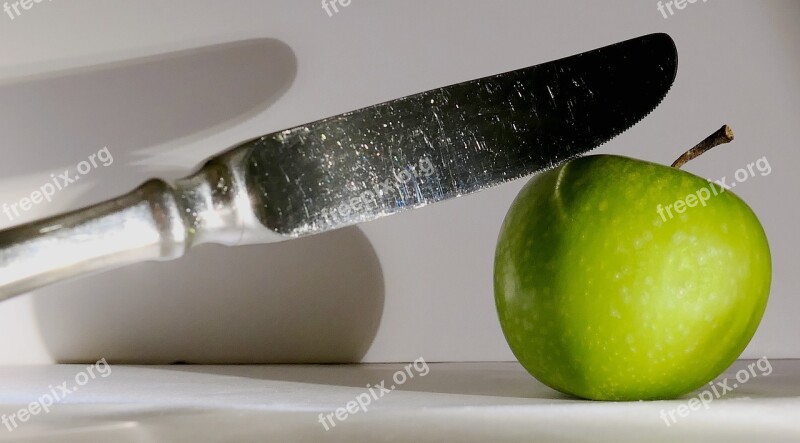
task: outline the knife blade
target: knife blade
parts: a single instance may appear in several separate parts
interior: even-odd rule
[[[678,54],[672,39],[665,34],[652,34],[548,63],[432,90],[271,134],[244,143],[207,161],[196,173],[171,185],[161,180],[150,180],[129,194],[90,207],[0,231],[0,300],[64,279],[147,260],[168,260],[180,257],[193,245],[208,243],[235,245],[282,241],[368,221],[467,194],[557,166],[608,141],[645,117],[663,100],[675,79]]]
[[[247,174],[250,189],[257,190],[256,212],[265,227],[288,236],[299,236],[357,223],[473,192],[549,168],[589,150],[618,135],[651,112],[664,97],[675,77],[677,62],[676,48],[669,36],[662,34],[642,37],[564,59],[422,93],[263,137],[253,143]]]

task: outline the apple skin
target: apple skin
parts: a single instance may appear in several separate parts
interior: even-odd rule
[[[709,181],[675,168],[619,156],[597,155],[575,159],[533,178],[518,195],[504,221],[496,249],[494,280],[495,300],[503,332],[518,361],[538,380],[561,392],[588,399],[621,401],[675,398],[703,386],[724,371],[740,355],[752,337],[765,310],[771,282],[771,258],[766,234],[753,211],[738,196],[715,185],[719,194],[678,214],[672,209],[673,218],[658,215],[657,205],[667,206],[703,188],[712,191]]]

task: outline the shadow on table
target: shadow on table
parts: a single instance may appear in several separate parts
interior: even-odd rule
[[[326,365],[240,366],[175,366],[167,369],[179,371],[277,381],[282,381],[357,388],[361,389],[368,385],[378,385],[384,380],[386,389],[395,384],[397,391],[487,396],[528,399],[563,400],[578,400],[548,388],[536,380],[516,363],[503,362],[499,363],[441,363],[428,365],[429,369],[426,375],[422,365],[409,369],[415,376],[400,384],[396,384],[393,378],[398,370],[402,371],[406,364]]]
[[[34,302],[39,328],[50,353],[59,362],[94,362],[103,357],[113,363],[334,363],[359,361],[373,342],[383,312],[384,286],[380,264],[370,242],[358,228],[348,228],[328,233],[275,244],[241,247],[201,246],[177,261],[141,264],[37,290]]]

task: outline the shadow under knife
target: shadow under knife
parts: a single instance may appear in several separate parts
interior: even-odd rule
[[[141,264],[40,289],[36,292],[34,302],[40,332],[52,357],[60,363],[91,362],[104,358],[113,363],[161,364],[168,363],[336,363],[360,361],[372,344],[382,316],[384,303],[384,283],[380,264],[371,244],[360,229],[353,227],[314,236],[268,245],[229,247],[206,245],[191,251],[184,258],[170,262]]]
[[[190,142],[224,130],[264,111],[288,90],[296,77],[297,63],[293,50],[280,40],[263,38],[233,42],[27,77],[0,81],[0,132],[4,135],[0,151],[4,158],[14,160],[0,162],[0,179],[7,180],[25,176],[43,183],[52,181],[50,175],[71,168],[105,146],[113,156],[114,166],[95,168],[91,173],[92,184],[103,183],[74,198],[82,205],[124,192],[153,175],[186,174],[186,168],[199,164],[205,155],[180,161],[187,164],[169,164],[170,155],[163,146],[170,143],[183,147]],[[34,188],[20,191],[20,197],[31,194]],[[63,190],[56,198],[67,198]],[[45,204],[37,212],[48,211]]]

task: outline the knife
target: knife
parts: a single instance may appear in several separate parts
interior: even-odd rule
[[[608,141],[645,117],[662,101],[674,81],[677,68],[677,49],[668,34],[652,34],[548,63],[436,89],[252,139],[208,160],[197,172],[171,185],[159,179],[149,180],[128,194],[96,205],[0,231],[0,300],[64,279],[144,261],[177,259],[193,246],[205,243],[236,245],[277,242],[323,232],[371,220],[467,194],[557,166]]]

